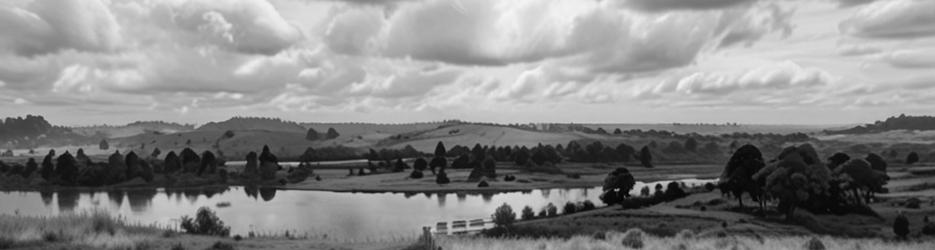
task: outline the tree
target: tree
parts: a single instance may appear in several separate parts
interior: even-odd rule
[[[38,165],[34,158],[29,158],[27,162],[23,173],[23,177],[28,179],[30,175],[38,170]]]
[[[119,149],[109,156],[108,161],[108,169],[109,167],[108,176],[108,183],[117,183],[126,180],[127,168],[124,156],[120,154]]]
[[[610,205],[619,203],[625,198],[629,196],[629,193],[635,184],[634,178],[626,168],[617,168],[605,177],[602,188],[603,193],[601,194],[600,199],[606,204]]]
[[[530,156],[529,153],[529,149],[524,146],[517,151],[516,152],[514,156],[514,163],[517,165],[521,166],[525,166],[528,161]]]
[[[641,165],[647,168],[653,168],[652,159],[652,155],[648,146],[644,146],[640,151],[639,159],[641,163]]]
[[[895,218],[893,226],[893,230],[896,235],[901,239],[907,239],[907,235],[909,234],[909,223],[908,219],[901,210],[896,218]]]
[[[214,174],[217,169],[217,158],[211,151],[207,151],[207,150],[202,153],[200,165],[197,174],[202,177],[204,174]]]
[[[622,134],[622,132],[620,128],[615,128],[615,130],[613,132],[614,135],[618,135]]]
[[[259,156],[259,161],[261,165],[266,162],[275,163],[279,164],[278,163],[278,158],[273,154],[271,152],[268,146],[269,145],[264,145],[264,146]]]
[[[311,141],[315,141],[320,139],[319,133],[313,128],[309,128],[306,135],[305,139]]]
[[[535,218],[535,213],[531,207],[529,206],[525,206],[521,212],[521,219],[524,220],[530,220]]]
[[[182,216],[180,225],[183,230],[190,234],[202,235],[219,236],[225,237],[229,235],[230,231],[230,227],[226,226],[209,207],[202,207],[198,209],[195,219],[193,219],[187,216]]]
[[[803,144],[799,146],[791,146],[784,149],[776,161],[763,168],[752,177],[758,181],[762,180],[765,184],[764,190],[779,200],[778,210],[786,215],[786,219],[792,219],[796,208],[803,205],[809,205],[805,201],[813,200],[817,197],[826,197],[830,186],[831,173],[825,165],[820,162],[817,153],[811,145]]]
[[[855,203],[862,203],[861,197],[868,202],[871,198],[872,193],[882,191],[889,178],[882,172],[874,170],[869,162],[863,159],[852,159],[845,163],[835,170],[835,174],[842,180],[846,188],[852,192],[855,199]]]
[[[516,219],[516,215],[508,204],[504,203],[504,204],[497,208],[492,216],[492,220],[497,227],[510,227]]]
[[[756,180],[753,179],[753,175],[760,171],[765,165],[761,151],[756,147],[750,144],[746,144],[735,151],[730,158],[719,179],[719,185],[732,192],[734,196],[738,199],[739,205],[743,209],[742,196],[744,193],[748,193],[754,201],[760,201],[760,188]],[[762,209],[765,204],[760,203]]]
[[[246,156],[246,163],[244,171],[244,174],[248,176],[254,176],[258,174],[258,157],[256,153],[251,151]]]
[[[436,174],[436,169],[439,169],[439,171],[443,171],[447,166],[447,160],[443,155],[441,156],[436,156],[430,161],[429,166],[430,169],[433,174]]]
[[[696,152],[698,145],[698,143],[696,139],[692,137],[687,139],[684,144],[684,149],[690,152]]]
[[[126,167],[126,179],[131,180],[139,176],[141,171],[140,160],[138,156],[132,151],[126,154],[125,161]]]
[[[181,152],[179,156],[181,165],[181,169],[183,173],[194,173],[198,170],[201,160],[197,153],[190,148],[184,148]]]
[[[326,133],[326,139],[334,139],[340,136],[340,134],[333,128],[329,128]]]
[[[147,182],[152,182],[154,179],[154,171],[153,167],[148,163],[150,162],[143,160],[145,161],[140,161],[140,169],[139,176],[144,180]]]
[[[106,139],[102,139],[99,143],[99,149],[102,150],[109,150],[109,144]]]
[[[439,184],[446,184],[450,183],[450,179],[448,178],[444,168],[441,168],[437,174],[436,177],[436,183]]]
[[[53,160],[55,156],[55,152],[54,150],[50,150],[48,154],[45,157],[42,163],[42,166],[40,170],[40,176],[47,181],[51,181],[54,176],[55,172]]]
[[[429,163],[430,162],[426,161],[424,160],[426,159],[419,157],[419,159],[416,159],[416,161],[412,163],[412,167],[416,169],[414,170],[421,172],[425,170],[428,167]]]
[[[850,156],[844,153],[840,152],[834,154],[826,160],[828,160],[828,165],[829,169],[833,170],[845,163],[851,159]]]
[[[153,151],[150,156],[152,158],[158,158],[161,153],[161,151],[157,146]]]
[[[181,163],[180,159],[176,154],[174,151],[170,151],[166,156],[164,160],[164,173],[169,174],[174,173],[180,170],[181,168]]]
[[[444,142],[439,141],[436,146],[435,150],[434,151],[434,156],[437,157],[442,157],[446,156],[447,151],[443,143]]]
[[[75,158],[67,151],[57,158],[57,165],[55,169],[55,172],[62,181],[69,184],[74,184],[77,179],[78,175],[78,170]]]
[[[866,156],[865,160],[869,163],[870,163],[872,169],[876,171],[881,171],[879,172],[886,173],[887,171],[887,164],[885,160],[880,156],[876,154],[872,153],[870,153]]]
[[[916,163],[919,162],[919,156],[917,152],[910,152],[907,156],[906,160],[906,164],[911,165]]]

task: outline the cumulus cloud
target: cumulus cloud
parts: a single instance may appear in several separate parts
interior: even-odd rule
[[[81,1],[59,0],[35,1],[23,4],[16,3],[0,5],[0,52],[8,51],[18,55],[30,56],[51,53],[64,49],[72,49],[90,51],[111,51],[117,48],[121,42],[120,27],[107,7],[101,2],[97,0]]]
[[[704,10],[722,8],[728,7],[740,4],[751,3],[758,0],[624,0],[621,4],[626,7],[646,11],[688,10]]]
[[[331,49],[342,53],[437,61],[454,64],[495,66],[555,59],[572,58],[572,63],[590,67],[592,72],[633,72],[658,70],[687,65],[706,47],[719,43],[726,45],[738,43],[749,45],[770,33],[778,31],[787,34],[792,31],[787,19],[789,14],[775,5],[763,4],[738,6],[725,11],[711,12],[689,12],[646,14],[612,7],[614,3],[569,1],[463,1],[442,0],[401,4],[388,19],[375,7],[342,9],[333,14],[326,28],[326,42]]]
[[[906,50],[896,50],[884,56],[884,59],[894,67],[905,68],[928,68],[935,67],[935,52],[930,49],[910,49]]]
[[[830,84],[834,79],[830,74],[819,69],[802,67],[798,64],[789,61],[778,64],[763,66],[738,72],[697,72],[681,77],[664,80],[654,88],[639,89],[636,96],[645,96],[649,93],[657,95],[671,94],[690,95],[704,95],[723,96],[739,92],[771,90],[791,90],[802,91],[809,88]]]
[[[935,35],[935,14],[935,1],[917,0],[893,0],[891,1],[879,1],[864,6],[851,17],[840,24],[839,28],[842,33],[853,36],[873,38],[904,38],[925,37]]]

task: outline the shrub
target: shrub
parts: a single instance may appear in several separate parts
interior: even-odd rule
[[[532,208],[528,206],[525,206],[522,211],[521,214],[521,219],[524,220],[528,220],[533,219],[536,217]]]
[[[912,165],[913,164],[919,162],[919,157],[918,153],[914,152],[910,152],[907,156],[906,160],[906,164]]]
[[[506,227],[511,226],[516,219],[516,215],[508,204],[504,203],[504,204],[497,208],[492,216],[493,221],[496,226],[501,227]]]
[[[186,248],[180,243],[176,243],[176,244],[172,246],[171,250],[186,250]]]
[[[489,185],[485,180],[481,180],[478,184],[477,187],[489,187]]]
[[[922,234],[927,235],[935,235],[935,223],[931,222],[927,222],[923,227],[922,230]]]
[[[225,242],[217,241],[208,249],[213,250],[233,250],[234,248],[234,246],[230,243]]]
[[[552,203],[548,203],[545,208],[547,212],[547,216],[555,216],[558,214],[558,210],[556,206],[555,207]]]
[[[196,217],[193,219],[187,216],[183,216],[181,219],[181,228],[190,234],[220,236],[228,236],[230,232],[230,228],[224,225],[223,221],[221,221],[211,209],[207,207],[201,207],[197,212]]]
[[[582,203],[580,211],[587,211],[592,210],[596,208],[595,204],[589,200],[587,200]]]
[[[575,204],[570,202],[568,202],[564,205],[563,210],[563,212],[562,213],[567,215],[568,214],[572,214],[576,212],[577,212],[577,208]]]
[[[604,193],[602,193],[600,198],[604,203],[609,205],[618,203],[628,196],[629,196],[629,192],[635,184],[635,180],[628,170],[624,168],[617,168],[605,177],[602,189]]]
[[[622,241],[622,245],[629,248],[637,249],[641,249],[643,246],[643,232],[638,229],[632,229],[627,231],[624,236]]]
[[[413,168],[416,170],[421,172],[422,171],[426,170],[428,163],[424,158],[417,158],[413,164]]]
[[[438,173],[436,177],[436,183],[439,184],[446,184],[450,183],[450,179],[448,178],[446,173],[443,170],[439,172]]]
[[[822,241],[816,237],[813,237],[805,243],[805,249],[810,250],[825,250],[826,248]]]
[[[593,239],[598,240],[605,240],[606,238],[606,234],[603,232],[596,232],[592,237]]]
[[[419,179],[423,178],[423,174],[422,171],[417,170],[413,170],[409,176],[412,179]]]
[[[14,247],[15,245],[15,241],[7,236],[0,236],[0,249],[10,249]]]

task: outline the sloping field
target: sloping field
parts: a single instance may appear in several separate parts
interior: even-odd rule
[[[406,134],[400,139],[390,139],[382,141],[379,145],[394,148],[401,148],[407,145],[410,145],[418,150],[426,152],[432,152],[439,140],[449,147],[456,145],[472,146],[476,144],[501,146],[508,145],[514,145],[531,147],[540,143],[553,145],[558,144],[566,144],[570,141],[585,138],[585,137],[577,133],[553,133],[524,130],[508,127],[481,125],[468,125],[457,125],[415,133]]]

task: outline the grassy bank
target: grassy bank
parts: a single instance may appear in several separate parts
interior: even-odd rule
[[[706,234],[696,235],[688,231],[683,231],[672,237],[663,237],[653,236],[638,229],[633,229],[624,233],[616,232],[599,233],[592,236],[577,236],[569,238],[533,239],[529,238],[509,239],[501,239],[462,237],[445,237],[437,239],[437,243],[445,249],[480,249],[491,250],[524,249],[656,249],[664,250],[712,249],[886,249],[890,250],[911,249],[935,249],[935,242],[929,241],[911,241],[907,242],[887,241],[879,239],[858,239],[823,236],[818,237],[814,236],[734,236],[723,234]]]
[[[94,211],[46,217],[34,217],[14,215],[0,215],[0,249],[122,249],[142,250],[169,249],[177,250],[186,249],[400,249],[412,244],[413,240],[403,239],[392,241],[368,242],[340,242],[324,239],[313,239],[271,235],[257,238],[235,238],[189,235],[151,225],[143,225],[131,224],[100,211]]]

